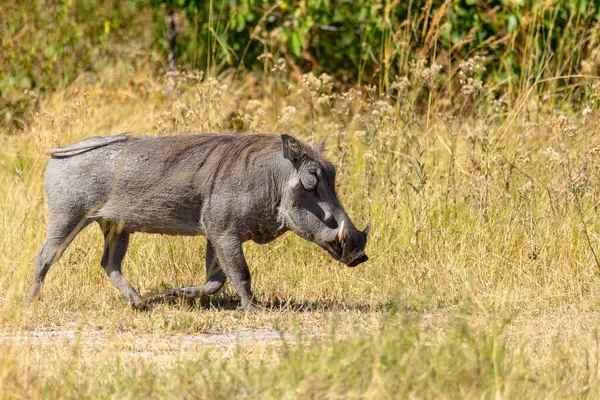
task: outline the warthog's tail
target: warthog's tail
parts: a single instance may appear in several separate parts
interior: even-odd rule
[[[129,136],[123,135],[116,136],[101,136],[91,137],[70,145],[64,147],[46,150],[46,153],[55,157],[67,157],[76,155],[111,144],[128,140]]]

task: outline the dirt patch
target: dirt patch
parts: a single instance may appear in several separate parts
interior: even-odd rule
[[[179,354],[210,347],[217,349],[230,348],[246,345],[258,345],[295,344],[304,341],[317,339],[324,335],[316,334],[299,336],[277,331],[265,330],[258,331],[242,330],[231,333],[170,335],[150,333],[111,332],[102,330],[92,331],[58,330],[54,331],[36,331],[0,332],[0,344],[21,347],[48,347],[72,345],[92,353],[107,352],[117,352],[121,354],[157,356]]]

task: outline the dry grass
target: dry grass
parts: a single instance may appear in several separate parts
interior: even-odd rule
[[[82,76],[68,88],[45,99],[26,134],[1,137],[0,158],[0,323],[4,332],[75,330],[74,340],[41,340],[0,338],[4,351],[0,359],[0,384],[5,397],[227,397],[231,395],[254,397],[416,396],[421,397],[598,397],[598,366],[599,268],[590,249],[598,247],[600,226],[596,213],[600,165],[598,120],[595,113],[545,108],[543,101],[524,92],[512,110],[500,103],[479,102],[487,96],[466,65],[463,87],[452,109],[441,99],[433,99],[421,118],[414,113],[416,90],[399,81],[394,90],[405,91],[405,99],[396,103],[367,87],[334,94],[329,78],[307,75],[293,79],[275,74],[262,80],[249,76],[237,81],[173,74],[157,79],[139,72],[125,80],[117,71]],[[128,306],[100,268],[101,232],[92,226],[80,234],[49,273],[43,291],[44,301],[30,306],[25,303],[35,255],[44,238],[46,210],[43,190],[44,150],[91,136],[129,132],[148,135],[229,130],[260,132],[288,131],[308,141],[327,137],[328,155],[338,167],[340,199],[359,227],[371,219],[373,227],[368,248],[369,262],[353,270],[338,264],[317,247],[289,234],[269,245],[245,244],[255,292],[267,310],[254,314],[236,310],[236,295],[230,286],[222,294],[194,305],[160,305],[147,312],[136,312]],[[136,234],[123,267],[125,275],[143,295],[203,281],[204,239]],[[241,329],[290,332],[304,336],[271,344],[205,347],[183,351],[167,346],[180,335],[234,332]]]

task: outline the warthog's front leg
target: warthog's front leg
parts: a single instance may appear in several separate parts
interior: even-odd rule
[[[215,254],[215,250],[210,240],[207,241],[206,256],[206,284],[199,286],[186,286],[173,290],[170,295],[184,298],[190,300],[207,295],[212,295],[218,292],[224,285],[226,278],[225,274],[221,268]]]
[[[251,290],[251,279],[249,270],[244,256],[241,242],[236,237],[223,237],[213,241],[215,251],[220,264],[225,274],[231,281],[241,298],[242,308],[249,310],[256,310],[259,308],[253,302],[253,296]]]
[[[119,232],[115,224],[111,224],[109,229],[104,230],[105,242],[105,247],[102,259],[101,264],[111,281],[126,298],[131,302],[133,306],[139,309],[145,308],[146,304],[132,287],[125,277],[121,274],[121,264],[127,250],[129,239],[129,233],[125,232]]]

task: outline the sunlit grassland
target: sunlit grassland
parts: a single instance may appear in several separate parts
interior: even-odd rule
[[[203,397],[302,397],[353,396],[382,397],[559,397],[598,396],[598,307],[599,269],[592,250],[598,248],[598,174],[600,166],[597,114],[568,107],[545,107],[543,100],[524,91],[513,109],[476,103],[485,88],[475,88],[475,96],[464,91],[451,109],[435,98],[422,115],[411,112],[410,96],[397,103],[364,87],[331,94],[327,78],[305,75],[204,79],[194,75],[174,74],[157,78],[138,72],[124,79],[116,70],[97,75],[82,75],[71,87],[45,98],[26,133],[0,136],[0,322],[4,332],[71,330],[82,333],[79,340],[41,342],[4,340],[0,368],[0,384],[5,397]],[[46,219],[43,178],[47,150],[91,136],[121,133],[163,135],[178,132],[213,132],[218,131],[289,132],[308,142],[326,138],[327,155],[338,168],[338,196],[358,227],[373,222],[368,248],[369,261],[353,270],[337,263],[318,247],[288,233],[269,245],[244,244],[256,295],[266,310],[255,314],[237,310],[237,295],[229,285],[222,294],[194,305],[158,305],[146,312],[134,311],[111,284],[99,264],[102,248],[101,233],[94,224],[81,233],[50,271],[39,303],[25,304],[35,256],[44,238]],[[179,286],[204,282],[204,239],[133,234],[123,273],[143,295],[161,293]],[[118,334],[137,335],[151,349],[181,334],[231,332],[239,330],[275,330],[298,335],[273,345],[259,344],[204,348],[190,352],[152,352],[146,356],[119,344]],[[107,344],[96,349],[86,337],[106,336]]]

